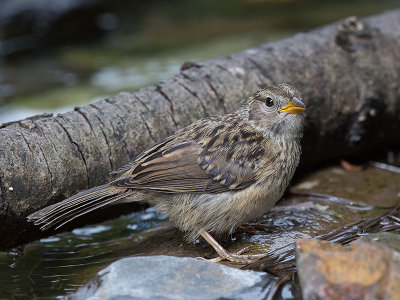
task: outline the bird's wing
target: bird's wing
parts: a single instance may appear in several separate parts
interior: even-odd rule
[[[126,165],[121,167],[121,168],[111,171],[110,174],[117,174],[121,173],[126,172],[129,170],[143,158],[143,157],[148,156],[157,151],[161,148],[163,147],[173,139],[173,136],[170,136],[155,144],[151,147],[134,158],[133,161]]]
[[[226,147],[217,146],[211,147],[203,146],[193,140],[155,149],[144,155],[140,159],[132,168],[119,179],[110,184],[119,187],[150,190],[169,193],[218,193],[235,190],[242,189],[254,183],[256,177],[254,170],[256,162],[244,162],[236,159],[231,155]]]

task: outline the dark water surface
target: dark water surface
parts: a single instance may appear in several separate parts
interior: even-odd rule
[[[62,233],[28,244],[22,254],[0,252],[0,299],[32,299],[37,296],[53,298],[74,291],[95,274],[99,270],[118,258],[140,254],[139,250],[144,251],[136,246],[141,241],[153,233],[149,229],[155,227],[161,228],[165,219],[150,208],[143,212],[135,213],[96,225],[75,229],[71,232]]]

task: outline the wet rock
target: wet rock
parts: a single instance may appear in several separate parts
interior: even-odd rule
[[[300,283],[304,299],[390,299],[400,299],[400,253],[385,244],[373,241],[359,240],[353,243],[348,247],[333,243],[317,240],[303,239],[296,242],[296,256]]]
[[[239,270],[200,259],[190,258],[181,258],[170,256],[151,256],[149,257],[135,257],[118,260],[98,273],[94,279],[85,286],[79,289],[71,298],[76,299],[89,299],[93,300],[102,299],[228,299],[264,299],[268,291],[267,287],[273,280],[265,273]]]

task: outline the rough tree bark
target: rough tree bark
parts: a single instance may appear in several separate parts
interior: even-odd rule
[[[0,249],[5,249],[38,238],[40,234],[37,229],[26,223],[25,219],[28,214],[82,190],[105,182],[110,179],[109,172],[127,163],[148,146],[201,117],[235,111],[242,99],[268,83],[292,82],[302,93],[304,101],[308,107],[305,134],[303,141],[303,165],[309,166],[327,160],[354,154],[370,152],[378,147],[389,147],[400,143],[400,11],[393,11],[381,15],[360,20],[352,18],[286,39],[266,44],[238,53],[200,63],[184,63],[181,73],[155,86],[146,87],[135,93],[121,93],[115,96],[61,115],[53,116],[39,116],[0,126]],[[117,210],[106,209],[107,215],[95,215],[96,219],[113,216],[123,212],[125,208]],[[85,217],[84,223],[91,221]]]

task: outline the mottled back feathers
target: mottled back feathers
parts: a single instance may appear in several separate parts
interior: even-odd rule
[[[266,153],[266,142],[263,136],[255,132],[236,115],[231,114],[221,117],[213,117],[194,123],[184,131],[178,131],[171,139],[167,139],[157,145],[135,160],[134,164],[129,166],[129,171],[121,178],[111,183],[112,186],[154,191],[168,193],[218,193],[242,189],[254,183],[256,179],[255,169],[259,161]]]

